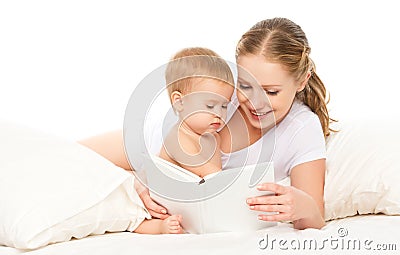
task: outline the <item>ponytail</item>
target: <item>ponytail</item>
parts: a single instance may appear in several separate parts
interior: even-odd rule
[[[315,72],[315,68],[314,66],[307,84],[303,90],[296,95],[296,98],[302,102],[310,108],[318,117],[320,121],[325,137],[329,136],[331,132],[335,132],[335,130],[332,130],[329,126],[331,122],[337,122],[329,117],[329,113],[327,108],[327,104],[329,101],[329,96],[327,97],[326,89],[323,83],[319,77]]]

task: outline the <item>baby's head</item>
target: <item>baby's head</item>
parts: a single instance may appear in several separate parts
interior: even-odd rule
[[[197,47],[195,48],[185,48],[174,55],[167,66],[165,75],[167,87],[171,102],[175,110],[179,115],[182,125],[186,125],[193,131],[199,134],[207,132],[215,132],[223,125],[226,117],[226,108],[234,90],[234,79],[230,67],[220,56],[210,49]]]

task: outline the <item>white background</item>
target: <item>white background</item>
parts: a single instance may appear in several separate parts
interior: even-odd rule
[[[367,118],[373,121],[400,117],[398,108],[400,46],[399,33],[400,17],[395,1],[250,1],[223,1],[213,0],[191,1],[92,1],[83,0],[61,1],[40,1],[0,1],[0,118],[21,123],[72,139],[79,139],[114,129],[122,128],[125,108],[135,86],[152,70],[166,63],[173,53],[184,47],[195,46],[209,47],[229,61],[234,61],[234,49],[241,35],[259,20],[280,16],[289,18],[299,24],[307,34],[312,50],[311,55],[317,67],[317,72],[324,82],[331,95],[331,116],[339,119],[348,118],[356,119]]]

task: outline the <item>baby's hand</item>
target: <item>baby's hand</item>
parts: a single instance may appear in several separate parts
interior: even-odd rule
[[[183,229],[181,226],[182,216],[180,215],[173,215],[163,220],[163,221],[160,232],[164,234],[180,234],[184,233]]]

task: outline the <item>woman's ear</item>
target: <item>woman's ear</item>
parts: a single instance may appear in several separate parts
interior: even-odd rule
[[[177,91],[173,91],[170,96],[172,104],[173,104],[173,109],[174,107],[175,111],[179,112],[183,110],[183,105],[182,98],[183,96],[181,92]]]
[[[307,84],[309,79],[310,79],[311,75],[311,71],[308,71],[306,77],[300,85],[298,89],[297,88],[297,92],[300,92],[304,89]]]

